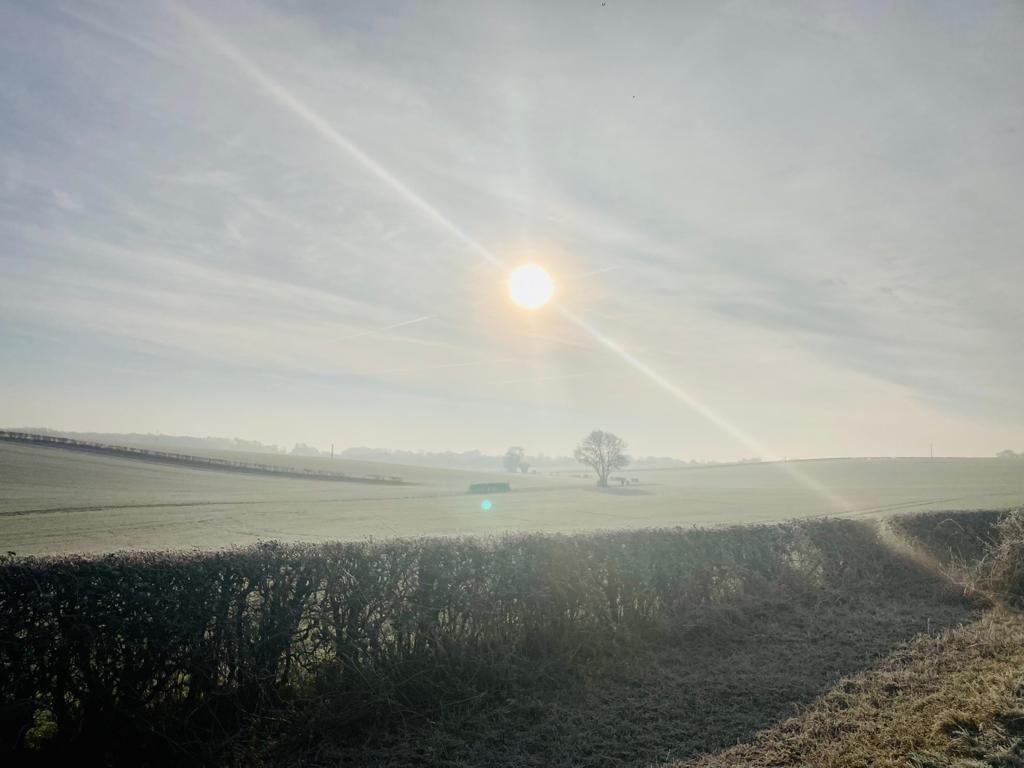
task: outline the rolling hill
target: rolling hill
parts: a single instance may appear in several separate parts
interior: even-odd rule
[[[600,490],[585,475],[513,475],[408,467],[317,457],[274,456],[274,463],[286,468],[337,471],[355,475],[393,474],[414,485],[398,487],[362,485],[235,473],[143,462],[121,457],[93,455],[59,448],[3,443],[0,448],[0,548],[24,554],[232,546],[268,539],[303,541],[443,535],[487,535],[518,531],[567,532],[585,530],[765,522],[822,515],[882,515],[897,511],[1010,507],[1024,503],[1024,463],[993,459],[845,459],[629,471],[640,483]],[[470,482],[511,480],[513,492],[494,497],[491,510],[481,510],[481,497],[465,493]],[[252,453],[191,449],[194,455],[252,461]]]

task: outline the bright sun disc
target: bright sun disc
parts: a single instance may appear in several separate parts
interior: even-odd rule
[[[541,307],[551,299],[554,291],[554,285],[548,273],[538,265],[532,264],[526,264],[515,269],[510,275],[508,281],[508,290],[513,301],[521,307],[532,310]]]

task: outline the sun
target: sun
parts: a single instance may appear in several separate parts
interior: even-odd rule
[[[550,276],[543,268],[535,264],[526,264],[518,267],[510,273],[508,280],[508,287],[509,295],[516,304],[525,309],[532,310],[540,308],[550,300],[554,292],[554,285]]]

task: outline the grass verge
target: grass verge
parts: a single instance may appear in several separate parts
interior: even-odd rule
[[[756,739],[712,756],[674,764],[679,768],[779,768],[791,766],[907,768],[978,768],[982,766],[1010,768],[1024,765],[1024,615],[997,607],[972,624],[931,637],[922,637],[894,653],[878,668],[841,680],[807,711],[759,734]]]

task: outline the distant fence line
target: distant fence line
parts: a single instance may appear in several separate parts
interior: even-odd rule
[[[254,474],[268,474],[281,477],[387,485],[409,485],[401,477],[374,474],[364,475],[350,475],[345,473],[310,469],[289,468],[256,462],[246,462],[128,446],[119,446],[48,435],[0,430],[0,440],[25,444],[52,445],[88,452],[149,461]]]

